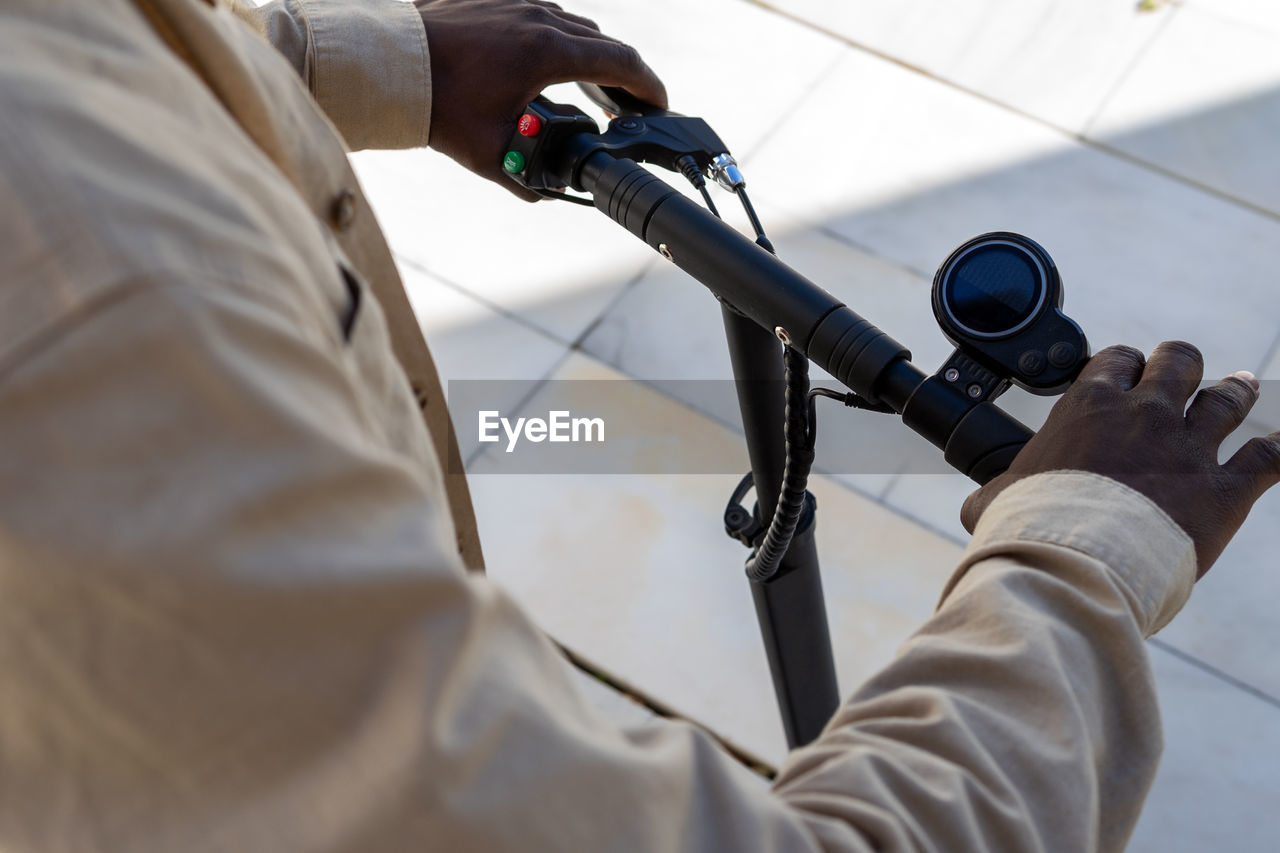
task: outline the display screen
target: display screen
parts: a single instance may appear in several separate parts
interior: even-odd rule
[[[962,325],[980,334],[997,334],[1012,330],[1028,318],[1037,306],[1043,285],[1038,267],[1024,251],[1010,245],[990,245],[978,248],[964,256],[947,278],[943,295],[952,315]]]

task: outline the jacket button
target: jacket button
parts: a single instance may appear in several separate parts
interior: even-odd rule
[[[354,192],[348,189],[344,189],[335,196],[331,204],[330,217],[333,224],[339,231],[345,231],[349,229],[355,220],[357,209],[357,201]]]

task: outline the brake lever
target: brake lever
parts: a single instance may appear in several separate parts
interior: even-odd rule
[[[668,111],[641,100],[620,87],[604,86],[592,83],[578,82],[578,87],[593,103],[609,115],[613,117],[662,115],[668,113]]]

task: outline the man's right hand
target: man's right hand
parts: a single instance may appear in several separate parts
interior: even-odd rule
[[[543,0],[414,0],[426,26],[432,78],[432,108],[430,145],[475,172],[499,183],[523,199],[537,200],[539,196],[518,186],[504,175],[501,165],[507,145],[527,104],[550,84],[579,81],[621,87],[642,100],[665,109],[668,100],[663,84],[633,48],[600,33],[595,23]]]
[[[1203,376],[1203,360],[1197,347],[1178,341],[1159,344],[1148,362],[1137,349],[1119,346],[1098,352],[1055,406],[1045,424],[1015,459],[1009,470],[972,494],[962,508],[962,522],[971,533],[980,516],[1000,492],[1021,478],[1053,470],[1086,470],[1109,477],[1144,493],[1185,530],[1195,543],[1199,578],[1208,570],[1243,522],[1255,501],[1280,479],[1280,432],[1250,440],[1222,466],[1217,461],[1221,442],[1242,423],[1259,396],[1259,382],[1252,374],[1242,371],[1196,393]]]

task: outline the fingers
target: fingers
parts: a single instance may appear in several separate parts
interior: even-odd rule
[[[1246,480],[1246,491],[1251,501],[1255,500],[1270,488],[1280,482],[1280,431],[1266,436],[1253,438],[1237,451],[1223,467],[1228,472]]]
[[[1158,345],[1153,351],[1142,374],[1140,384],[1151,393],[1162,397],[1181,406],[1193,395],[1203,378],[1203,358],[1199,350],[1191,344],[1183,341],[1167,341]]]
[[[565,82],[588,82],[606,86],[619,86],[642,100],[664,109],[668,106],[666,89],[659,78],[630,46],[595,33],[594,37],[574,36],[555,57],[554,64],[544,70],[542,86]]]
[[[1220,381],[1214,385],[1200,391],[1187,409],[1186,418],[1189,427],[1212,440],[1215,447],[1242,424],[1258,398],[1258,380],[1250,373],[1242,371]]]
[[[571,36],[576,39],[583,39],[623,46],[622,43],[602,33],[598,29],[571,21],[565,20],[559,20],[550,26],[560,33]]]
[[[1104,385],[1126,391],[1136,386],[1143,375],[1145,357],[1141,351],[1129,346],[1118,345],[1109,347],[1095,354],[1082,370],[1077,383]]]
[[[531,4],[547,9],[559,18],[585,28],[598,34],[599,26],[591,19],[568,12],[562,9],[558,4],[544,0],[526,0]]]
[[[539,52],[544,60],[540,69],[535,72],[537,92],[554,83],[575,82],[589,82],[609,86],[619,86],[646,102],[665,109],[668,105],[665,87],[657,76],[630,46],[600,32],[595,22],[587,18],[566,12],[555,3],[544,0],[525,0],[527,7],[536,7],[545,17],[541,19],[556,35],[570,38],[557,41],[554,48]]]

